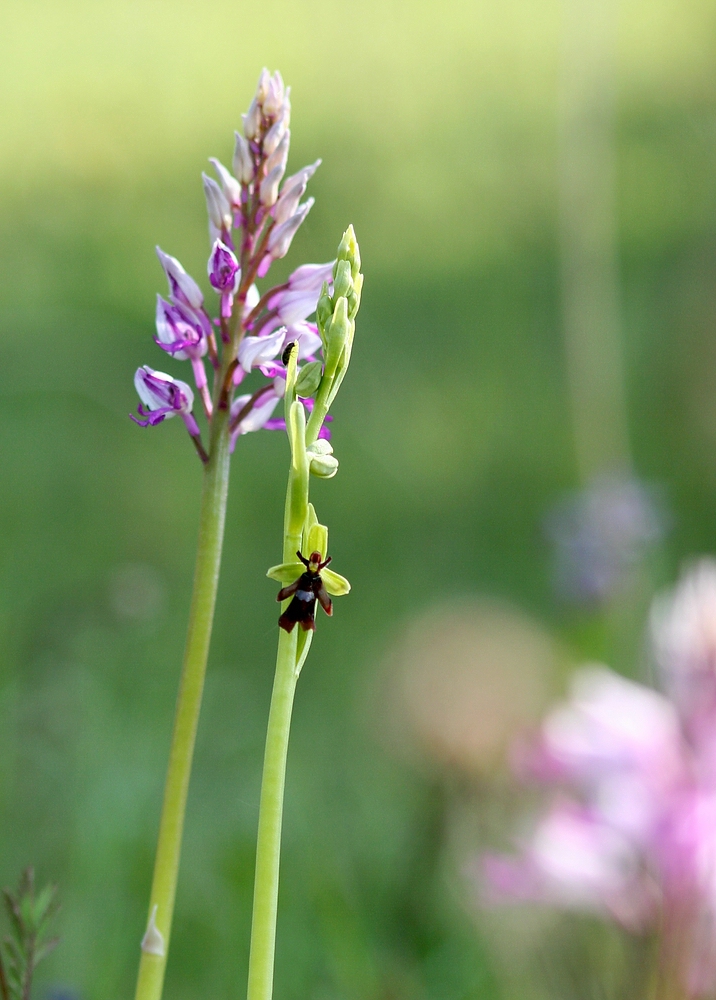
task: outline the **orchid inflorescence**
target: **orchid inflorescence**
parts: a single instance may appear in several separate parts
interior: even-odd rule
[[[363,281],[359,249],[351,226],[343,233],[334,262],[299,266],[284,282],[260,293],[255,282],[266,277],[273,262],[285,256],[314,199],[301,200],[320,160],[284,180],[289,149],[289,92],[279,75],[263,70],[236,144],[231,171],[212,158],[218,180],[203,175],[211,246],[207,267],[209,282],[218,296],[217,316],[210,315],[198,284],[175,258],[156,248],[169,284],[168,298],[157,296],[155,340],[159,347],[177,360],[189,361],[209,431],[206,447],[193,411],[195,392],[188,383],[144,365],[134,375],[140,402],[135,422],[149,427],[180,415],[204,465],[194,584],[145,934],[142,938],[136,1000],[161,1000],[174,908],[188,787],[210,644],[225,525],[231,453],[240,435],[263,428],[286,429],[291,451],[284,521],[283,562],[269,571],[298,603],[281,615],[274,692],[270,709],[260,809],[249,981],[249,1000],[271,1000],[283,789],[293,692],[312,640],[316,598],[331,612],[330,597],[348,593],[348,580],[327,569],[327,528],[319,523],[309,498],[310,476],[331,479],[339,468],[327,431],[328,414],[349,366]],[[244,393],[238,389],[254,369],[264,377],[261,384]],[[283,415],[273,417],[279,400],[283,400]],[[206,360],[214,373],[209,385]]]
[[[211,247],[207,268],[210,284],[220,297],[217,317],[209,316],[200,287],[175,258],[156,248],[169,285],[168,300],[157,295],[155,343],[176,360],[190,360],[195,385],[209,423],[217,409],[228,410],[231,451],[239,436],[258,429],[285,429],[285,420],[272,415],[286,388],[286,366],[280,359],[288,343],[298,344],[298,359],[319,368],[318,356],[326,348],[316,323],[309,322],[321,294],[330,295],[334,279],[334,263],[300,265],[285,282],[260,295],[255,282],[267,275],[273,262],[286,256],[294,236],[313,205],[313,197],[302,202],[308,181],[321,163],[320,159],[284,180],[290,144],[290,93],[278,71],[271,76],[264,68],[248,112],[243,117],[243,134],[237,132],[231,172],[218,159],[210,159],[219,180],[203,174]],[[134,383],[141,400],[135,422],[150,427],[178,414],[182,418],[203,462],[210,458],[193,412],[194,392],[188,383],[145,365],[136,371]],[[236,395],[235,390],[254,368],[267,380],[252,392]],[[311,412],[318,378],[299,380],[299,390],[305,392],[304,405]],[[209,388],[205,366],[207,358],[213,371],[213,387]],[[323,420],[317,436],[324,439],[330,436]]]
[[[520,776],[552,788],[552,800],[515,857],[491,854],[482,857],[482,874],[488,898],[530,900],[606,916],[632,933],[656,932],[659,943],[659,997],[712,997],[716,989],[716,562],[704,558],[687,572],[674,592],[657,599],[651,613],[651,645],[661,681],[662,691],[626,679],[599,665],[585,666],[574,675],[568,699],[548,714],[535,741],[523,742],[514,760]]]

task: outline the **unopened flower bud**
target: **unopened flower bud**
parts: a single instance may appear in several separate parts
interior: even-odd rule
[[[161,265],[165,272],[169,284],[171,297],[174,302],[181,302],[197,310],[201,310],[203,303],[203,295],[198,285],[184,269],[177,259],[164,253],[158,245],[155,249]]]
[[[308,181],[322,161],[318,160],[313,164],[306,167],[297,173],[287,178],[283,185],[276,207],[273,214],[277,224],[281,224],[294,214],[300,200],[305,192]]]
[[[247,140],[252,140],[258,135],[261,119],[261,109],[256,99],[254,97],[246,114],[242,116],[244,130],[244,134]]]
[[[234,207],[239,207],[241,200],[241,187],[237,180],[217,158],[210,158],[210,161],[214,167],[220,179],[222,191],[227,201]]]
[[[267,207],[270,207],[275,204],[278,196],[278,190],[285,168],[284,166],[278,165],[261,181],[259,196],[261,203]]]
[[[338,470],[339,461],[332,455],[318,455],[311,457],[309,453],[309,470],[311,474],[319,478],[326,479],[334,477]]]
[[[307,452],[312,455],[329,455],[333,453],[333,448],[329,440],[319,438],[317,440],[307,447]]]
[[[247,141],[239,132],[235,132],[236,141],[232,164],[234,173],[238,180],[244,184],[248,184],[253,180],[255,169],[252,155]]]
[[[286,130],[286,126],[283,115],[273,124],[266,134],[263,140],[262,149],[265,156],[270,156],[275,150],[282,138]]]
[[[257,83],[257,87],[255,95],[255,99],[259,104],[263,104],[268,94],[271,80],[271,76],[267,68],[265,66],[261,72]]]
[[[287,162],[290,144],[290,130],[286,130],[277,146],[268,158],[266,162],[266,170],[269,174],[276,166],[282,166],[282,176],[285,171]]]
[[[348,317],[347,298],[341,297],[337,299],[331,321],[326,330],[325,372],[328,377],[332,377],[335,372],[345,345],[350,335],[352,324]]]
[[[306,398],[314,396],[317,391],[321,381],[322,375],[322,364],[319,360],[305,365],[299,370],[296,381],[295,390],[297,395]]]
[[[294,214],[293,216],[272,230],[268,242],[268,250],[272,259],[277,260],[285,256],[298,229],[303,222],[314,203],[314,198],[309,198]]]
[[[221,232],[222,230],[227,232],[231,230],[233,220],[231,206],[216,181],[202,173],[208,214],[210,222],[216,231]]]
[[[266,95],[263,99],[263,112],[266,117],[275,117],[280,111],[284,102],[285,90],[283,80],[278,69],[269,80]]]
[[[324,330],[330,321],[333,310],[333,306],[331,298],[329,294],[329,287],[327,282],[323,282],[321,293],[316,306],[316,318],[320,329]]]
[[[355,280],[360,270],[361,262],[359,248],[356,239],[354,230],[351,224],[344,234],[338,249],[337,257],[337,261],[346,260],[350,262],[352,276]]]
[[[334,269],[334,294],[335,298],[342,297],[347,297],[349,293],[353,291],[353,283],[350,262],[346,260],[337,260]]]

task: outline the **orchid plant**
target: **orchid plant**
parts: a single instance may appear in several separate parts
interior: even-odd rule
[[[716,561],[705,559],[693,565],[673,592],[655,600],[650,618],[651,643],[662,691],[623,678],[600,665],[585,666],[575,674],[567,700],[549,712],[536,739],[522,746],[515,758],[520,776],[552,790],[549,805],[513,856],[489,854],[480,859],[486,900],[529,900],[603,916],[633,935],[654,934],[657,940],[656,961],[646,995],[655,1000],[689,1000],[716,996]]]
[[[225,521],[230,459],[240,436],[261,429],[288,431],[291,459],[285,514],[282,561],[267,574],[283,584],[276,675],[270,710],[260,804],[248,993],[250,1000],[270,1000],[272,988],[282,809],[288,736],[295,685],[308,652],[315,627],[315,602],[332,614],[331,597],[349,592],[348,580],[328,569],[327,532],[309,501],[309,477],[332,478],[339,468],[329,440],[329,411],[348,368],[362,285],[359,250],[351,226],[343,236],[335,262],[299,266],[286,281],[260,293],[255,281],[266,278],[273,263],[285,256],[314,199],[301,200],[320,160],[284,180],[290,144],[290,92],[279,75],[264,69],[236,142],[231,171],[212,158],[217,179],[203,175],[211,244],[207,279],[219,297],[217,316],[210,315],[198,284],[173,257],[156,248],[169,288],[168,298],[156,297],[156,345],[176,360],[188,361],[207,427],[205,437],[194,414],[195,392],[188,383],[144,365],[134,375],[140,402],[134,421],[146,428],[180,415],[203,466],[203,487],[192,603],[163,803],[146,932],[142,940],[136,1000],[160,1000],[168,954],[189,780],[214,614]],[[262,382],[241,392],[252,371],[260,374]],[[273,416],[283,398],[284,415]]]

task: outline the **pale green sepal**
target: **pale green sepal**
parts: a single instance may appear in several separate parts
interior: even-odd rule
[[[272,567],[267,571],[266,576],[271,579],[283,584],[288,584],[293,582],[305,572],[305,567],[302,563],[296,562],[287,562]]]
[[[298,678],[309,652],[314,632],[310,629],[305,631],[301,631],[298,636],[295,672],[295,677]]]
[[[327,592],[333,596],[343,596],[349,593],[351,589],[351,585],[347,579],[329,568],[324,568],[321,572],[321,578]]]
[[[305,554],[307,558],[314,552],[319,552],[322,560],[326,557],[328,545],[328,530],[326,526],[317,522],[311,525],[305,536],[306,542],[306,549]]]
[[[313,526],[318,523],[318,520],[314,505],[309,502],[308,505],[306,519],[304,525],[303,532],[304,542],[307,542],[308,534]]]
[[[323,455],[310,458],[309,470],[311,474],[318,478],[327,479],[334,477],[337,473],[339,464],[338,460],[332,455]]]
[[[321,381],[322,373],[322,363],[318,361],[307,363],[302,367],[298,373],[295,386],[296,395],[306,398],[314,396],[317,391]]]

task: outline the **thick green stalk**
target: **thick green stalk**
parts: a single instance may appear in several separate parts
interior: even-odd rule
[[[228,412],[217,408],[213,419],[209,462],[205,466],[196,564],[187,638],[167,774],[149,909],[150,927],[143,943],[135,1000],[161,1000],[172,922],[188,788],[214,614],[224,530],[229,476]],[[151,931],[152,914],[156,933]]]

